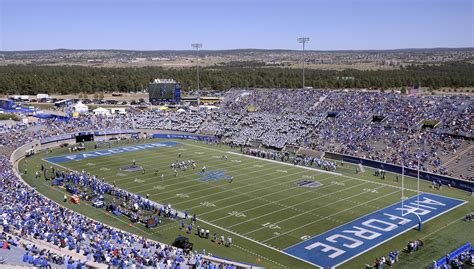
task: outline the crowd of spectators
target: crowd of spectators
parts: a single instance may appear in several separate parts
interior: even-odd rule
[[[164,244],[156,242],[119,230],[110,227],[67,209],[46,198],[21,181],[14,172],[9,157],[14,149],[34,139],[39,139],[63,133],[94,129],[99,126],[115,129],[124,127],[120,125],[113,127],[114,121],[97,124],[101,120],[90,115],[68,122],[47,120],[28,126],[16,126],[0,134],[0,140],[2,144],[0,155],[0,222],[4,231],[8,233],[15,231],[21,237],[29,237],[44,241],[61,248],[65,248],[83,255],[83,260],[73,260],[69,258],[51,254],[45,250],[28,249],[24,257],[24,261],[33,265],[46,265],[50,262],[56,263],[60,260],[52,260],[52,257],[60,257],[63,264],[70,268],[81,268],[84,262],[91,261],[102,263],[121,268],[138,267],[169,268],[185,268],[189,266],[199,268],[221,268],[202,258],[202,254],[190,251],[186,252],[180,249]],[[126,214],[137,206],[141,210],[154,210],[158,209],[148,199],[129,193],[84,172],[74,173],[69,173],[54,171],[55,177],[64,177],[66,181],[82,188],[89,188],[95,190],[96,194],[107,194],[113,196],[119,210]],[[8,246],[12,240],[3,242],[1,246]],[[225,268],[234,268],[231,264]]]
[[[343,90],[338,91],[307,89],[235,89],[226,93],[219,110],[199,116],[199,122],[203,123],[197,127],[197,132],[215,135],[224,141],[241,145],[249,145],[253,142],[257,142],[266,147],[280,149],[290,145],[300,146],[320,151],[328,151],[401,165],[408,167],[445,175],[460,177],[460,171],[450,171],[446,163],[460,151],[470,146],[473,135],[471,127],[473,120],[472,113],[473,103],[470,97],[462,96],[410,96],[393,93]],[[179,127],[179,121],[171,130],[190,130],[187,119],[183,117],[183,128]],[[463,175],[463,179],[473,179],[471,175]]]
[[[468,97],[408,96],[390,93],[350,91],[268,89],[248,90],[237,89],[228,92],[218,111],[157,112],[132,110],[129,114],[110,117],[87,115],[67,121],[50,119],[9,127],[3,127],[0,133],[0,220],[4,228],[18,230],[21,235],[27,235],[84,253],[84,259],[116,265],[127,266],[132,264],[157,266],[170,268],[178,264],[203,262],[199,256],[114,229],[66,209],[45,198],[26,185],[14,174],[9,158],[14,149],[33,140],[84,130],[123,129],[160,129],[211,134],[218,136],[222,141],[238,145],[249,145],[255,141],[266,147],[278,150],[251,154],[264,154],[266,158],[285,159],[278,151],[290,145],[301,146],[320,151],[328,151],[387,162],[447,175],[452,175],[452,171],[444,164],[462,150],[471,145],[472,133],[472,100]],[[89,176],[76,184],[92,184],[100,189],[107,187],[108,194],[117,195],[117,189]],[[333,170],[333,164],[317,158],[304,156],[294,160],[302,164],[321,165]],[[121,196],[118,202],[128,204],[122,210],[126,213],[132,201],[138,199],[127,195]]]

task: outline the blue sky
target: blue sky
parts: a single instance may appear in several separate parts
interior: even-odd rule
[[[247,0],[60,0],[0,0],[0,50],[20,50],[65,48],[72,49],[120,49],[151,50],[170,49],[177,50],[190,49],[190,43],[203,42],[203,49],[263,48],[299,49],[300,45],[295,41],[300,35],[312,38],[306,48],[316,50],[369,49],[417,48],[436,47],[474,47],[474,5],[472,0]]]

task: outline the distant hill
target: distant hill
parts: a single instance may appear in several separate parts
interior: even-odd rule
[[[5,55],[20,54],[53,54],[60,53],[64,54],[73,53],[103,53],[124,54],[147,55],[165,54],[184,55],[195,53],[195,50],[132,50],[110,49],[62,49],[46,50],[36,50],[14,51],[0,51],[0,53]],[[379,50],[375,49],[371,50],[305,50],[308,52],[333,53],[401,53],[399,52],[408,53],[412,52],[415,53],[431,53],[436,52],[459,51],[464,51],[462,52],[470,51],[474,52],[474,47],[468,47],[464,48],[407,48],[397,49]],[[300,50],[280,49],[255,49],[249,48],[247,49],[237,49],[215,50],[200,50],[201,53],[206,54],[225,54],[260,53],[286,53],[299,51]]]

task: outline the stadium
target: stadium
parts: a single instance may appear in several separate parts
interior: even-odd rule
[[[2,251],[2,257],[17,267],[29,263],[38,267],[71,268],[325,268],[382,268],[387,265],[402,268],[442,268],[447,264],[468,264],[472,261],[474,184],[472,116],[474,104],[470,96],[409,95],[394,92],[303,88],[297,89],[276,88],[272,89],[235,88],[225,92],[214,108],[176,104],[160,110],[128,105],[125,113],[95,113],[72,104],[59,108],[66,116],[36,113],[17,124],[2,126],[0,136],[1,194],[2,247],[9,250],[7,257]]]

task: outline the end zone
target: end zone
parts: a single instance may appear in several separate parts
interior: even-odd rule
[[[420,204],[417,203],[417,196],[412,197],[404,201],[403,209],[401,202],[397,203],[345,224],[290,247],[284,250],[284,252],[315,265],[324,268],[331,268],[337,266],[366,252],[391,239],[404,233],[418,225],[418,219],[415,214],[420,216],[422,224],[460,206],[468,202],[462,200],[423,192],[420,196]],[[406,212],[402,217],[402,211]]]

